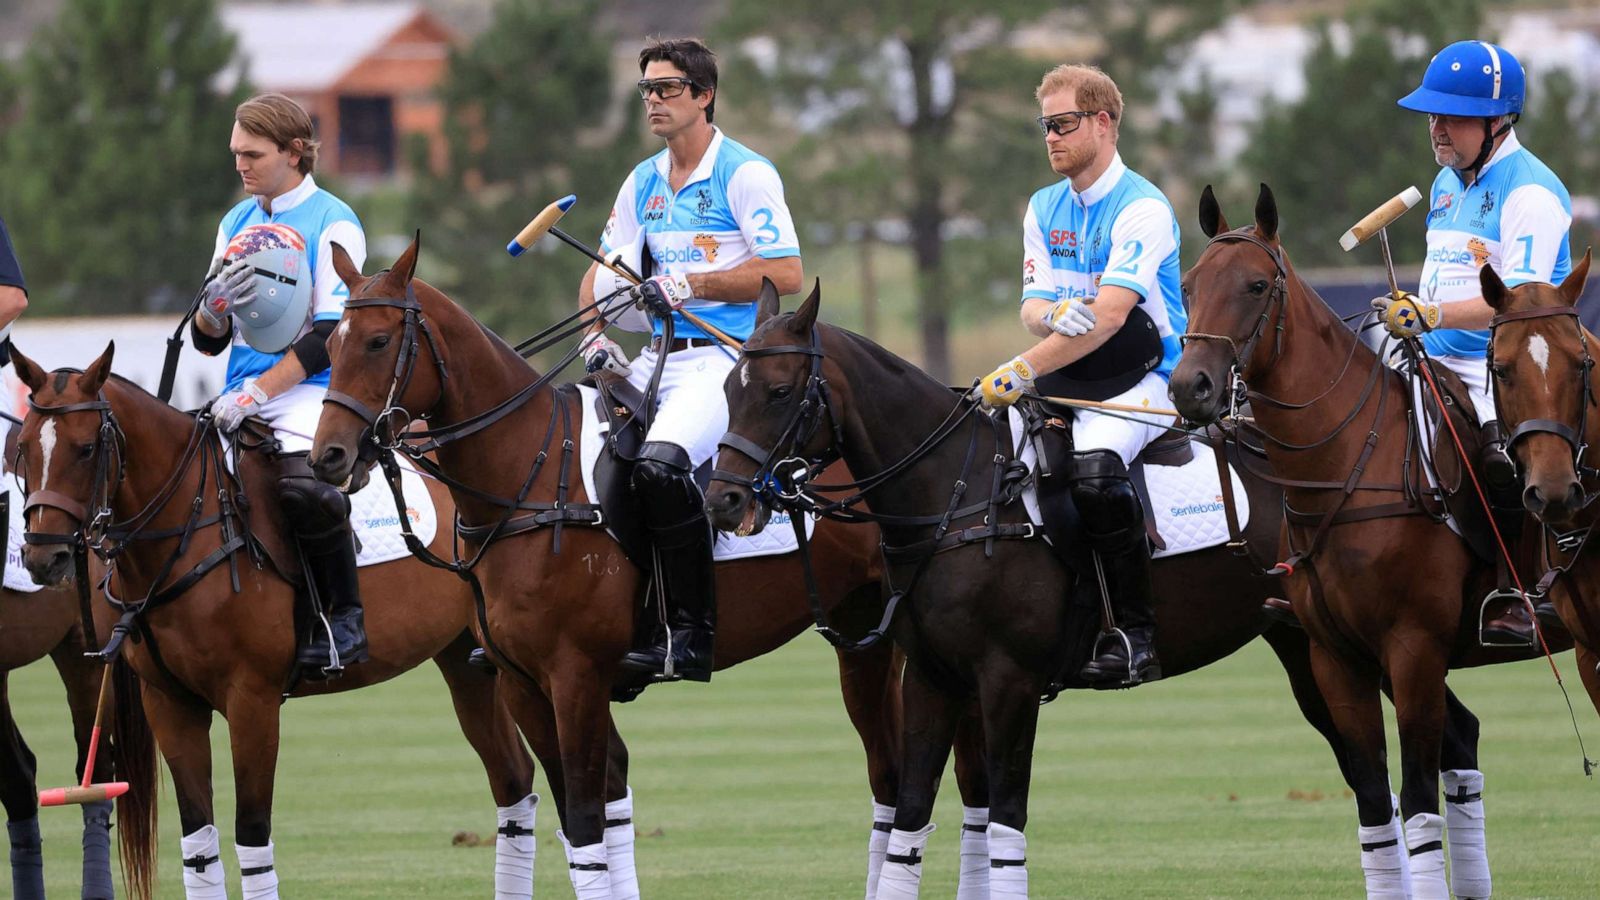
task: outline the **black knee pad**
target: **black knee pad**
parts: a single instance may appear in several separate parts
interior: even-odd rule
[[[348,497],[336,487],[313,477],[307,464],[305,455],[296,454],[283,458],[277,485],[278,498],[292,531],[299,537],[314,538],[340,531],[347,531],[349,527],[350,502]]]
[[[658,532],[704,518],[702,494],[694,480],[687,451],[676,444],[652,441],[642,444],[632,477],[632,483],[642,502],[646,527]]]
[[[1142,529],[1144,518],[1143,508],[1124,464],[1115,452],[1106,449],[1072,453],[1069,474],[1072,498],[1082,517],[1086,531],[1093,535],[1121,533],[1131,529]]]

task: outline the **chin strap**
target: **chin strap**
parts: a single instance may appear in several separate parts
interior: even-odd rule
[[[1473,162],[1460,170],[1463,176],[1469,174],[1473,177],[1469,180],[1464,177],[1463,181],[1468,184],[1475,183],[1482,168],[1488,161],[1494,149],[1495,142],[1498,138],[1507,133],[1520,118],[1520,113],[1513,113],[1503,117],[1487,117],[1483,119],[1485,137]],[[1498,130],[1492,127],[1496,118],[1506,118],[1505,122]]]

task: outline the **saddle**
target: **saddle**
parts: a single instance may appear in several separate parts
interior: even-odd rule
[[[1406,478],[1426,493],[1423,478],[1431,480],[1437,488],[1444,510],[1453,518],[1463,539],[1477,556],[1488,562],[1499,562],[1490,520],[1466,473],[1445,417],[1449,418],[1481,485],[1485,483],[1480,466],[1481,431],[1467,388],[1456,373],[1432,360],[1427,360],[1444,402],[1443,410],[1426,384],[1422,384],[1422,416],[1425,426],[1408,444],[1408,454],[1412,459]]]

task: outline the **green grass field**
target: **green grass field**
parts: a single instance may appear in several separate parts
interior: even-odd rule
[[[1272,654],[1259,642],[1211,669],[1128,693],[1067,695],[1044,710],[1036,755],[1028,838],[1033,897],[1358,897],[1361,890],[1353,805],[1320,738],[1300,720]],[[719,676],[714,684],[661,686],[617,712],[632,752],[642,888],[649,898],[847,898],[861,895],[869,804],[861,751],[842,711],[830,649],[810,635],[773,655]],[[433,671],[421,670],[365,692],[293,702],[286,706],[274,835],[284,896],[303,898],[490,897],[493,847],[452,847],[457,831],[493,834],[493,809],[480,768],[455,726],[442,682]],[[1600,896],[1600,786],[1584,778],[1564,705],[1543,662],[1458,673],[1452,685],[1482,719],[1490,852],[1499,898]],[[43,784],[70,783],[72,758],[62,691],[51,667],[35,665],[10,678],[17,718],[40,758]],[[961,810],[951,775],[937,809],[924,880],[925,897],[954,896]],[[51,895],[77,896],[79,818],[74,810],[42,810]],[[549,799],[540,814],[537,897],[571,896]],[[233,795],[221,720],[214,732],[219,826],[234,897],[239,876],[231,847]],[[160,897],[181,897],[175,807],[169,792],[163,806]],[[1600,756],[1600,727],[1583,696],[1574,696],[1592,755]],[[1570,654],[1558,659],[1570,684],[1578,682]]]

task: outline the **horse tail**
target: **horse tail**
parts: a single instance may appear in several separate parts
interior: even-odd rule
[[[158,773],[155,741],[144,711],[138,677],[120,655],[113,663],[114,714],[112,724],[113,763],[117,778],[129,784],[129,789],[117,801],[117,822],[125,890],[134,900],[150,900],[153,894],[157,843]]]

